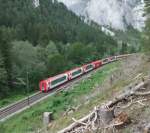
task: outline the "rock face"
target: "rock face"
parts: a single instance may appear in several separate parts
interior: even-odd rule
[[[35,8],[39,6],[40,5],[39,0],[33,0],[33,5],[34,3]]]
[[[144,4],[144,0],[58,0],[59,2],[63,2],[67,7],[78,15],[84,16],[87,19],[92,20],[103,26],[107,26],[116,29],[124,30],[128,27],[126,26],[132,26],[137,29],[141,30],[144,25],[145,17],[143,17],[144,10],[143,12]]]

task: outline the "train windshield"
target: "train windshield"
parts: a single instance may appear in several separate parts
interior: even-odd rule
[[[65,81],[66,81],[67,77],[68,76],[64,76],[60,77],[56,79],[51,82],[51,85],[54,86]]]

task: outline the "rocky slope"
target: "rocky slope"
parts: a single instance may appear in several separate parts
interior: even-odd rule
[[[89,19],[94,21],[101,25],[106,26],[117,29],[121,30],[125,30],[128,26],[132,26],[137,29],[141,30],[144,25],[145,17],[143,17],[143,13],[144,13],[143,9],[145,4],[144,5],[144,0],[102,0],[62,0],[58,0],[59,2],[63,2],[66,6],[78,15],[85,16],[86,19]]]

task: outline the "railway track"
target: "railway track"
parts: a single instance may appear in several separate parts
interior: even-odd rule
[[[69,87],[77,82],[78,82],[86,77],[88,77],[93,71],[92,71],[88,73],[71,81],[59,87],[58,87],[51,91],[47,93],[43,93],[39,92],[20,101],[10,105],[10,106],[5,107],[1,109],[0,110],[0,122],[2,122],[8,119],[14,115],[19,113],[27,109],[28,108],[29,108],[35,104],[45,99],[63,89],[63,90],[69,88]],[[96,70],[94,70],[94,72],[98,70],[97,68]]]
[[[31,105],[39,99],[49,94],[46,94],[38,92],[38,93],[30,97],[29,95],[29,98],[23,99],[23,100],[9,106],[7,106],[7,107],[0,110],[0,121],[3,121],[8,118],[12,116],[12,114],[20,110],[26,109],[24,108],[28,106],[31,104]]]
[[[71,81],[59,87],[58,87],[47,93],[44,93],[38,92],[33,95],[29,96],[29,97],[19,101],[6,107],[0,109],[0,122],[2,122],[6,120],[14,115],[19,113],[27,109],[28,108],[29,108],[35,104],[45,99],[63,89],[65,89],[69,88],[69,87],[77,82],[78,82],[83,79],[85,79],[85,77],[88,77],[91,73],[92,72],[94,72],[100,69],[101,69],[101,67],[99,68],[84,75],[75,79],[74,79]]]

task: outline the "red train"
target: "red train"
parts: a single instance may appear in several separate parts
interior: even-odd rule
[[[53,77],[51,77],[47,79],[40,81],[39,87],[40,85],[40,91],[45,92],[52,90],[52,89],[61,85],[65,83],[82,75],[88,72],[98,68],[101,67],[101,66],[116,60],[118,60],[116,59],[121,57],[119,56],[111,56],[113,57],[106,58],[102,60],[98,60],[84,65],[80,67],[73,69],[63,73],[64,74],[60,74]]]

